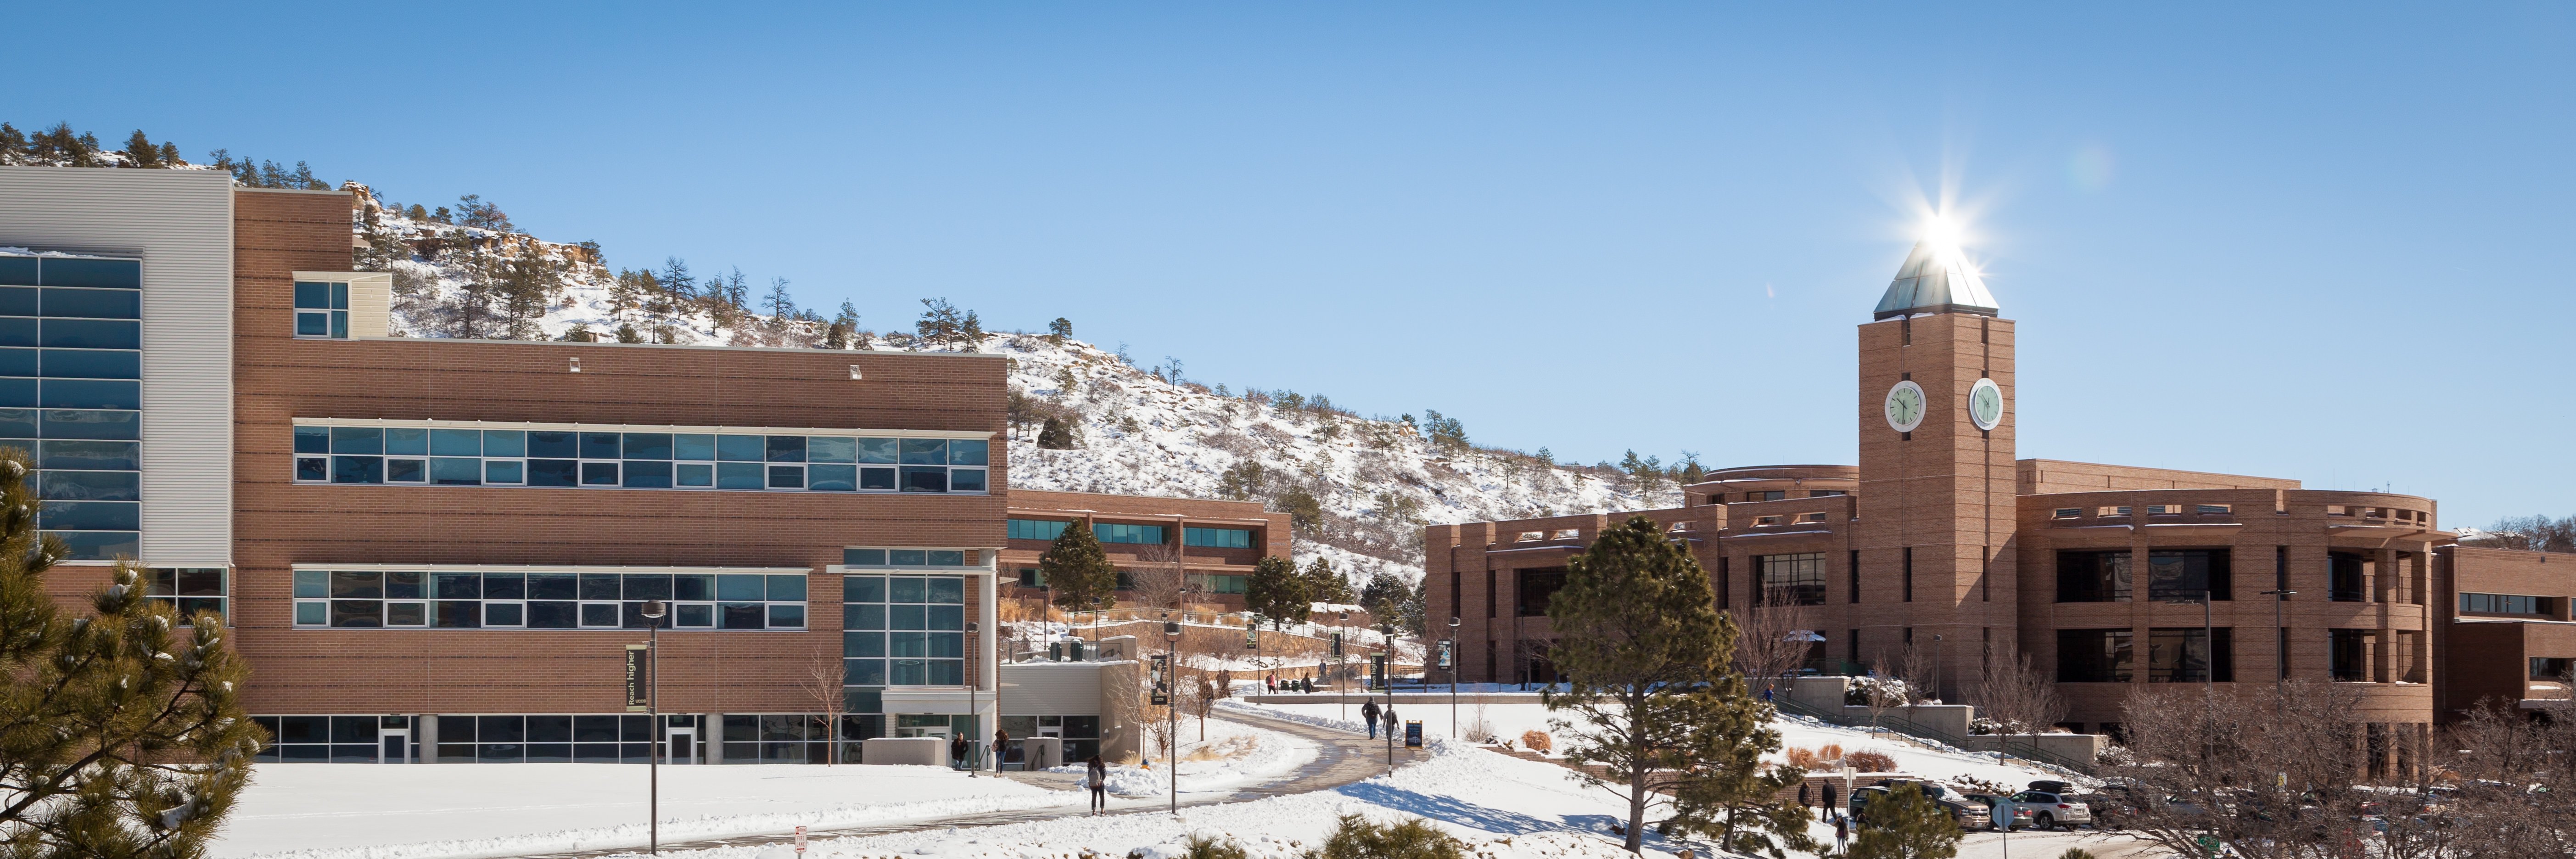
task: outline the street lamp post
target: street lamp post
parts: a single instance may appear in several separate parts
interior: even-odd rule
[[[646,602],[639,608],[648,630],[647,667],[647,712],[655,747],[648,763],[648,852],[658,856],[658,766],[667,745],[666,728],[658,713],[658,629],[661,619],[667,615],[667,603],[655,600]]]
[[[970,656],[968,661],[965,679],[970,694],[969,717],[971,726],[970,731],[980,732],[981,726],[977,704],[978,676],[980,666],[976,665],[974,659]],[[976,648],[974,644],[978,631],[978,623],[974,621],[967,621],[964,630],[968,651],[971,655]],[[970,779],[978,776],[978,767],[970,760],[967,767]],[[983,740],[970,734],[972,741],[970,745],[983,743]]]
[[[2296,595],[2297,591],[2285,588],[2261,591],[2262,595],[2275,595],[2276,658],[2275,683],[2275,705],[2277,718],[2282,708],[2282,683],[2287,671],[2286,647],[2281,632],[2283,628],[2282,605],[2288,597]]]
[[[1165,611],[1163,629],[1167,642],[1167,661],[1165,680],[1173,696],[1167,704],[1167,765],[1170,781],[1170,811],[1177,815],[1177,708],[1171,704],[1177,703],[1179,661],[1177,655],[1177,640],[1180,635],[1180,624],[1169,619],[1169,613]]]
[[[1448,663],[1447,668],[1451,678],[1453,721],[1451,736],[1453,740],[1461,740],[1459,733],[1458,702],[1458,673],[1461,660],[1456,648],[1459,628],[1461,624],[1460,617],[1454,616],[1449,619],[1450,634],[1445,655]]]
[[[1348,676],[1346,653],[1338,648],[1335,654],[1335,677],[1333,683],[1337,705],[1337,715],[1340,720],[1347,721],[1348,710],[1346,685],[1342,680]],[[1347,648],[1347,622],[1349,618],[1349,611],[1341,611],[1337,613],[1336,635],[1342,637],[1341,648]]]

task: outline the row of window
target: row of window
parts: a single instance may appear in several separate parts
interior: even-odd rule
[[[2232,504],[2152,504],[2145,507],[2147,515],[2182,515],[2187,512],[2198,515],[2231,515]],[[2133,514],[2133,506],[2103,506],[2091,510],[2096,517],[2125,517]],[[2085,508],[2055,508],[2052,513],[2053,519],[2070,519],[2081,518],[2087,512]]]
[[[2519,614],[2531,615],[2548,614],[2555,607],[2553,598],[2535,596],[2474,593],[2460,593],[2459,598],[2459,611],[2465,613]]]
[[[34,452],[33,439],[140,440],[140,417],[138,411],[128,410],[23,409],[0,409],[0,440],[0,445],[14,446]]]
[[[1110,523],[1095,523],[1092,527],[1095,538],[1102,543],[1139,544],[1160,545],[1166,541],[1166,526]],[[1253,548],[1253,532],[1248,529],[1197,527],[1183,527],[1184,545],[1215,548]],[[1007,521],[1008,539],[1050,541],[1057,539],[1071,523],[1064,521],[1013,518]]]
[[[144,575],[147,599],[169,603],[183,621],[204,610],[228,617],[226,568],[149,568]]]
[[[2151,628],[2147,661],[2149,682],[2234,682],[2232,628]],[[2124,629],[2075,629],[2058,631],[2058,682],[2130,682],[2134,678],[2133,630]]]
[[[675,489],[925,492],[980,492],[988,490],[989,441],[980,440],[553,430],[495,430],[297,426],[295,432],[295,481],[308,483],[477,485]]]
[[[1197,584],[1200,593],[1241,595],[1247,593],[1249,575],[1201,573],[1193,572],[1187,574],[1188,580]],[[1017,586],[1034,589],[1047,587],[1043,571],[1037,568],[1019,568]],[[1116,590],[1132,590],[1134,586],[1133,573],[1127,569],[1116,570]]]
[[[669,615],[660,624],[672,629],[799,630],[806,628],[806,578],[803,574],[521,573],[296,570],[294,576],[294,622],[299,627],[412,628],[643,629],[652,624],[641,612],[646,601],[669,602]]]
[[[965,614],[966,578],[955,576],[849,575],[843,577],[845,686],[920,685],[961,685],[965,683]]]
[[[49,286],[124,289],[140,289],[140,261],[136,260],[9,255],[0,255],[0,286]]]
[[[2148,600],[2200,599],[2205,592],[2212,601],[2232,600],[2232,566],[2230,549],[2158,549],[2150,550]],[[2135,597],[2132,553],[2128,550],[2062,551],[2058,554],[2057,579],[2057,601],[2063,603],[2102,602],[2129,602]]]
[[[1825,605],[1826,595],[1824,555],[1820,552],[1754,556],[1753,560],[1763,605]]]
[[[66,349],[140,350],[142,341],[139,320],[43,318],[0,316],[0,347]]]
[[[843,551],[843,564],[847,566],[958,567],[974,566],[978,562],[977,553],[968,550],[848,548]]]
[[[311,282],[299,281],[294,283],[295,336],[299,338],[326,338],[345,339],[349,337],[349,284],[345,282]]]
[[[141,406],[139,381],[121,381],[106,379],[58,379],[0,378],[0,407],[70,409],[136,410]],[[109,355],[139,356],[139,352],[99,353]],[[116,359],[128,363],[140,362],[138,357]]]

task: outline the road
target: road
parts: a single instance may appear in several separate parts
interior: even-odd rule
[[[1182,791],[1180,806],[1201,806],[1333,789],[1389,771],[1389,752],[1384,740],[1289,721],[1246,716],[1235,718],[1214,717],[1314,740],[1319,756],[1287,777],[1253,785],[1205,791]],[[809,831],[809,839],[833,838],[938,829],[984,827],[1085,815],[1087,807],[1078,801],[1072,806],[985,813]],[[674,851],[793,842],[792,831],[662,844],[661,850]],[[1058,790],[1078,790],[1080,776],[1073,773],[1006,773],[1003,777]],[[593,859],[639,855],[642,844],[625,848],[526,855],[523,859]],[[1164,813],[1168,807],[1164,801],[1112,809],[1104,814]],[[1394,766],[1402,766],[1422,759],[1426,752],[1397,746],[1393,753]]]

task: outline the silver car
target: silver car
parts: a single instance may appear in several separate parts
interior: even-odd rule
[[[2023,819],[2022,812],[2027,811],[2029,825],[2040,830],[2070,829],[2077,825],[2089,824],[2092,818],[2089,806],[2061,794],[2030,789],[2003,800],[2012,809],[2011,818],[2017,827]]]

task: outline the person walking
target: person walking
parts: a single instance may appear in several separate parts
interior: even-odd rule
[[[1838,793],[1832,782],[1828,781],[1822,786],[1823,813],[1827,819],[1837,819],[1841,816],[1838,803]]]
[[[1383,712],[1383,716],[1388,736],[1393,739],[1396,735],[1399,724],[1395,709],[1391,701]]]
[[[994,735],[993,746],[993,768],[996,773],[1002,772],[1004,760],[1007,756],[1008,745],[1010,738],[1006,730],[997,728]]]
[[[1090,794],[1090,812],[1096,814],[1105,809],[1105,792],[1107,772],[1105,763],[1099,755],[1095,754],[1087,760],[1085,782]]]
[[[1801,808],[1803,817],[1806,808],[1812,804],[1811,785],[1807,782],[1802,780],[1798,796],[1798,803]]]
[[[967,738],[960,732],[952,736],[950,748],[953,769],[965,769],[969,745]]]
[[[1377,735],[1378,721],[1380,711],[1377,704],[1373,699],[1364,703],[1361,709],[1362,720],[1368,724],[1369,739],[1375,740]]]
[[[1847,854],[1850,823],[1847,817],[1837,817],[1835,823],[1835,841],[1837,854]]]

